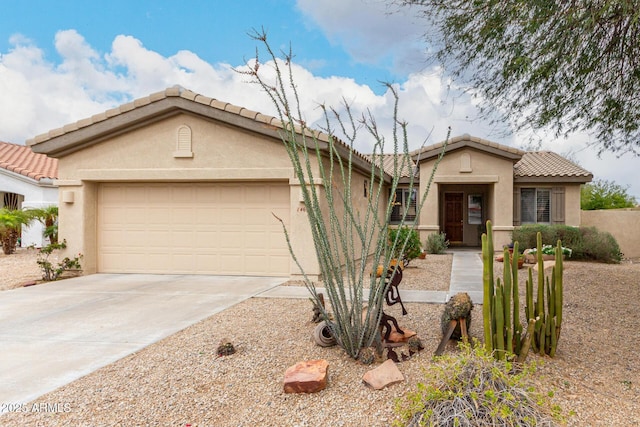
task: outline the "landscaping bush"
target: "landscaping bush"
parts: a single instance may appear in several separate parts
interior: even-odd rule
[[[576,259],[602,262],[607,263],[619,263],[622,259],[623,254],[620,252],[620,248],[616,240],[610,233],[597,230],[595,227],[585,227],[580,229],[582,241],[573,248],[572,259]]]
[[[461,353],[434,358],[434,363],[425,370],[425,381],[417,384],[417,390],[409,393],[403,398],[396,401],[395,411],[401,419],[394,421],[394,426],[526,426],[555,425],[556,420],[563,422],[562,410],[557,406],[552,406],[549,398],[552,393],[545,396],[536,392],[530,385],[530,377],[535,370],[535,364],[517,365],[507,361],[498,361],[478,343],[473,348],[468,344],[461,343]]]
[[[49,260],[49,256],[56,250],[66,249],[66,240],[61,241],[63,242],[50,244],[40,249],[38,256],[37,263],[41,268],[43,275],[43,280],[48,281],[58,280],[66,272],[72,270],[81,270],[81,261],[83,255],[79,254],[72,259],[68,257],[66,257],[55,265]]]
[[[446,238],[445,233],[441,233],[433,234],[429,235],[426,241],[425,251],[429,254],[443,254],[449,246],[449,242]]]
[[[389,229],[389,249],[395,248],[393,255],[393,258],[400,259],[404,258],[410,261],[418,257],[422,253],[422,249],[418,231],[407,226],[403,226],[398,228]]]
[[[555,237],[554,226],[535,224],[528,224],[517,228],[512,233],[512,242],[518,241],[521,252],[528,248],[535,248],[537,244],[537,233],[540,232],[542,237],[542,241],[543,245],[550,244],[554,246],[557,242],[558,239]]]
[[[615,239],[610,233],[599,231],[593,227],[574,227],[563,225],[544,225],[533,224],[522,226],[514,230],[512,234],[512,241],[518,241],[521,249],[536,248],[536,233],[541,232],[543,245],[550,245],[555,246],[558,240],[562,240],[562,246],[572,250],[571,260],[580,260],[595,261],[607,263],[620,263],[622,256],[619,246]]]

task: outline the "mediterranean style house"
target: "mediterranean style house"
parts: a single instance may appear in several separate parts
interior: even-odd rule
[[[42,208],[58,204],[58,188],[53,184],[57,176],[57,159],[51,158],[44,155],[35,153],[27,146],[4,142],[0,142],[0,208],[4,207],[12,209]],[[27,227],[23,227],[21,234],[21,247],[32,246],[41,247],[47,244],[43,235],[44,227],[40,222],[34,221]]]
[[[291,244],[306,273],[312,277],[320,274],[300,188],[280,136],[281,126],[275,118],[197,94],[175,86],[26,141],[33,151],[58,159],[59,233],[72,253],[82,252],[84,273],[216,274],[296,277],[300,272],[290,256],[279,216],[289,231]],[[509,242],[512,227],[529,222],[579,224],[579,185],[590,180],[592,174],[551,152],[529,153],[466,135],[411,153],[420,177],[429,177],[438,153],[446,149],[420,217],[416,216],[416,199],[426,186],[421,180],[413,191],[404,185],[384,202],[394,202],[393,223],[406,209],[409,220],[414,222],[424,242],[428,234],[443,231],[453,245],[478,246],[484,220],[493,220],[497,244]],[[366,183],[373,167],[367,157],[353,152],[353,204],[367,207]],[[312,184],[321,190],[323,183],[317,179]],[[391,183],[391,175],[382,173],[385,182]],[[349,153],[346,144],[340,150]]]

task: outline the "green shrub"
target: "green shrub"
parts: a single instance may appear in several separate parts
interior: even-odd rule
[[[610,233],[599,231],[593,227],[574,227],[563,225],[545,225],[531,224],[529,225],[524,225],[514,230],[512,234],[512,241],[518,241],[522,250],[536,247],[536,236],[537,232],[541,232],[543,245],[550,245],[554,246],[559,239],[564,247],[571,249],[571,259],[603,262],[608,263],[620,263],[622,256],[619,246],[615,239]]]
[[[41,248],[37,258],[37,263],[41,268],[43,275],[43,280],[48,281],[58,280],[66,271],[74,270],[78,270],[82,269],[80,260],[82,259],[83,255],[79,254],[72,259],[68,257],[66,257],[55,265],[49,260],[49,257],[54,251],[66,248],[66,239],[59,243],[53,243]]]
[[[429,235],[426,241],[425,251],[429,254],[443,254],[449,246],[449,242],[446,238],[445,233],[441,232],[442,233],[433,234]]]
[[[582,238],[580,243],[573,248],[573,259],[596,261],[607,263],[619,263],[622,259],[623,254],[620,251],[619,245],[615,239],[610,233],[599,231],[594,227],[585,227],[580,229]]]
[[[512,242],[519,242],[520,249],[523,250],[529,248],[535,248],[537,244],[537,233],[540,232],[542,236],[542,241],[543,245],[548,244],[555,245],[558,239],[556,239],[552,226],[536,224],[528,224],[517,228],[512,233]]]
[[[442,425],[461,426],[516,426],[555,425],[556,420],[562,421],[562,410],[557,406],[552,406],[550,400],[552,393],[544,395],[535,392],[530,383],[530,377],[535,371],[535,364],[516,365],[506,361],[498,361],[481,345],[476,342],[473,348],[468,344],[460,343],[461,353],[434,358],[434,362],[429,368],[424,370],[425,381],[417,384],[417,390],[409,393],[403,398],[396,400],[395,409],[398,418],[394,423],[395,427],[406,426],[438,426]]]
[[[393,258],[400,259],[406,258],[409,261],[418,257],[422,253],[422,249],[418,231],[408,226],[404,226],[397,228],[389,229],[389,248],[395,248]]]

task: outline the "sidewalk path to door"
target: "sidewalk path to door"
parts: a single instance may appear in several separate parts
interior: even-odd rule
[[[453,258],[449,291],[403,290],[401,284],[399,288],[401,298],[405,302],[434,303],[446,303],[450,297],[460,292],[467,292],[471,298],[474,304],[482,304],[483,298],[482,279],[483,267],[479,250],[452,250]],[[309,298],[309,292],[304,286],[278,286],[261,293],[256,297],[273,298]],[[326,289],[318,287],[317,292],[326,294]],[[365,288],[365,295],[369,291]]]

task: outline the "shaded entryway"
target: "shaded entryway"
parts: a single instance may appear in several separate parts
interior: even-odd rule
[[[439,186],[439,218],[440,230],[445,233],[451,247],[481,247],[481,236],[485,229],[486,220],[491,218],[490,207],[493,188],[492,184],[444,184]]]

